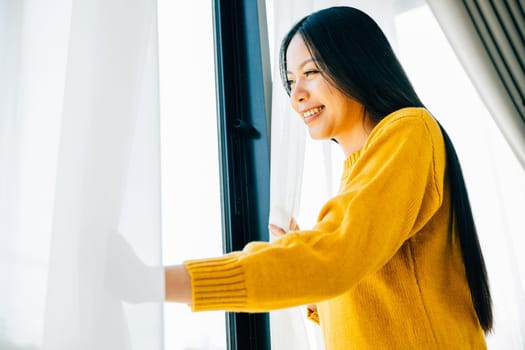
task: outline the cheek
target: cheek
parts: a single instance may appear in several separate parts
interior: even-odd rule
[[[290,104],[293,110],[298,114],[299,114],[298,109],[298,104],[295,102],[294,101],[291,97],[290,99]]]
[[[326,99],[333,99],[335,95],[335,92],[332,86],[329,84],[323,79],[319,79],[319,80],[315,85],[315,91],[317,91],[318,95],[325,98]]]

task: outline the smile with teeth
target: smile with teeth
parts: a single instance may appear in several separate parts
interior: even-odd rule
[[[303,113],[303,118],[308,118],[318,113],[325,108],[323,107],[325,106],[319,106],[321,107],[317,107],[310,109]]]

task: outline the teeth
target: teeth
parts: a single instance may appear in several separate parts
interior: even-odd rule
[[[324,107],[317,107],[312,109],[311,109],[303,113],[303,117],[306,118],[321,111]]]

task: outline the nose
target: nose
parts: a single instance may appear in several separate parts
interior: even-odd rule
[[[292,103],[301,103],[306,101],[309,95],[307,90],[301,80],[298,80],[293,87],[290,93],[290,96]]]

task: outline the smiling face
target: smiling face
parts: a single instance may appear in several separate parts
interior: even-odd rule
[[[290,88],[290,98],[292,107],[299,115],[307,126],[311,137],[315,139],[336,139],[347,155],[362,147],[368,134],[364,129],[365,108],[362,104],[346,95],[325,79],[316,63],[315,58],[312,57],[301,36],[296,34],[291,40],[286,52],[287,78]]]

